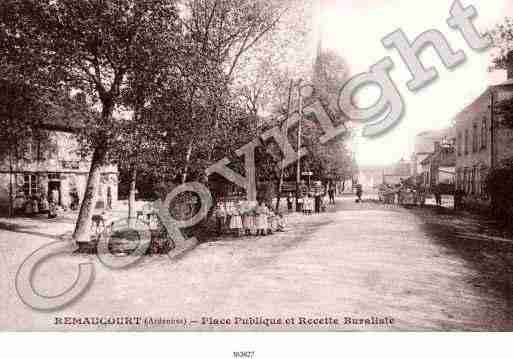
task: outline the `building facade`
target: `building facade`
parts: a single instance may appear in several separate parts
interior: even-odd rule
[[[7,214],[12,203],[16,197],[22,197],[26,199],[46,197],[51,199],[56,193],[59,206],[70,208],[75,193],[82,202],[91,163],[91,156],[79,153],[80,146],[76,135],[71,131],[66,130],[44,129],[44,140],[36,139],[29,139],[26,146],[15,155],[11,153],[5,156],[0,163],[0,213]],[[97,208],[105,208],[109,198],[114,204],[118,197],[118,171],[116,166],[112,165],[104,167],[99,188]]]
[[[423,187],[431,191],[435,188],[438,188],[447,193],[453,193],[456,179],[456,152],[455,147],[452,141],[440,143],[438,141],[434,143],[434,152],[429,155],[421,162],[422,170],[421,177],[422,181],[421,183]]]
[[[414,176],[423,175],[426,171],[426,166],[421,164],[425,160],[435,152],[435,145],[437,142],[440,144],[452,143],[455,139],[455,129],[451,127],[446,129],[426,131],[420,133],[415,137],[414,148],[414,152],[412,157]]]
[[[489,197],[486,188],[486,178],[490,170],[502,161],[513,156],[513,131],[501,125],[501,117],[497,109],[497,102],[513,98],[513,81],[509,80],[502,84],[489,88],[471,104],[456,116],[455,122],[456,136],[456,187],[465,193],[466,200],[485,204],[489,204]]]

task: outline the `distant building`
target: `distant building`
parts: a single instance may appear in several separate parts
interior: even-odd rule
[[[432,189],[438,186],[442,185],[444,191],[453,192],[455,183],[456,171],[456,155],[455,148],[452,142],[445,142],[441,143],[437,141],[434,144],[434,151],[421,162],[422,172],[420,177],[422,186],[427,189]]]
[[[402,181],[406,180],[412,176],[414,172],[414,165],[411,161],[403,159],[393,165],[389,166],[384,169],[383,178],[383,183],[391,185],[399,184]]]
[[[410,178],[413,174],[413,162],[403,159],[399,160],[401,161],[391,165],[375,166],[362,166],[359,168],[358,181],[362,186],[364,190],[376,189],[380,184],[392,184],[390,185],[399,184],[403,180]]]
[[[379,185],[383,183],[383,179],[384,167],[382,166],[360,166],[359,169],[357,182],[362,185],[364,191],[371,191]]]
[[[412,158],[413,166],[413,175],[421,175],[425,171],[421,163],[429,156],[435,152],[435,143],[453,143],[456,137],[454,127],[443,129],[420,132],[415,138],[414,151]]]
[[[69,208],[71,204],[73,193],[77,194],[80,201],[82,201],[91,164],[91,156],[82,157],[79,153],[79,143],[73,129],[67,126],[48,124],[41,126],[40,130],[47,135],[41,140],[36,138],[25,141],[27,145],[17,156],[5,154],[0,162],[0,213],[8,214],[10,204],[16,197],[22,195],[26,198],[45,196],[51,199],[53,194],[57,194],[57,200],[59,205]],[[99,188],[97,207],[105,208],[109,196],[114,204],[118,197],[118,171],[116,166],[112,165],[104,167]]]

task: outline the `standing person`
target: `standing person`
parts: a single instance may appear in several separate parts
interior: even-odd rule
[[[78,194],[76,190],[73,190],[70,194],[71,199],[71,203],[70,208],[74,211],[78,209],[79,203],[79,198]]]
[[[436,204],[439,207],[443,206],[442,205],[442,196],[441,191],[438,185],[434,187],[434,193]]]
[[[33,202],[30,198],[26,201],[25,206],[25,215],[28,216],[32,216],[33,212]]]
[[[56,205],[60,204],[59,203],[59,193],[58,189],[54,188],[51,192],[51,201]]]
[[[49,203],[45,195],[44,194],[41,196],[40,205],[40,213],[45,214],[47,214],[49,210]]]
[[[329,203],[331,204],[335,204],[335,190],[333,185],[332,182],[329,186],[328,193],[329,199]]]
[[[269,210],[268,219],[268,228],[267,233],[269,234],[273,234],[277,229],[277,217],[275,213],[272,209]]]
[[[112,198],[111,187],[108,187],[107,190],[107,210],[112,210]]]
[[[291,212],[293,208],[292,198],[292,194],[289,192],[287,196],[287,207],[289,212]]]
[[[298,207],[298,211],[302,211],[303,214],[306,214],[306,198],[300,196],[297,201]]]
[[[321,194],[318,192],[316,192],[314,196],[315,209],[315,213],[320,213],[321,205]]]
[[[283,215],[281,212],[278,212],[277,216],[277,220],[276,221],[277,227],[276,231],[279,232],[284,232],[285,230],[285,223]]]
[[[256,216],[256,221],[257,235],[261,235],[265,236],[267,233],[269,225],[268,224],[268,219],[269,211],[267,207],[263,201],[261,201],[256,210],[257,218]]]
[[[221,200],[217,205],[214,213],[216,218],[217,228],[217,232],[219,236],[223,233],[226,224],[227,216],[227,212],[224,204]]]
[[[307,215],[311,215],[314,208],[314,202],[312,197],[311,197],[309,193],[305,199],[305,214]]]
[[[358,184],[357,187],[356,192],[357,198],[357,202],[360,203],[362,201],[362,197],[363,193],[362,185]]]
[[[23,192],[19,192],[16,196],[13,203],[14,213],[17,215],[23,214],[26,200],[25,196]]]
[[[57,204],[51,199],[49,204],[49,208],[48,217],[49,219],[53,219],[57,217]]]
[[[233,206],[233,209],[231,215],[230,225],[230,229],[235,232],[239,238],[242,234],[242,229],[243,229],[241,213],[240,211],[241,209],[240,203],[238,203]]]
[[[39,213],[39,202],[37,197],[35,196],[33,196],[32,199],[32,210],[34,215],[40,214]]]
[[[465,192],[461,189],[457,189],[455,192],[454,199],[454,207],[457,211],[458,210],[463,208],[463,200],[465,196]]]
[[[253,230],[254,230],[255,224],[254,209],[251,202],[250,201],[246,201],[243,203],[243,207],[241,211],[242,213],[242,218],[243,228],[246,235],[251,235]]]

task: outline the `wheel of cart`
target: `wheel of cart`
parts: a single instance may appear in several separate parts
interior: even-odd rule
[[[156,224],[155,228],[150,228],[151,236],[151,241],[149,249],[150,254],[165,254],[171,251],[176,248],[175,242],[160,219],[159,215],[155,215],[153,218],[154,223]]]

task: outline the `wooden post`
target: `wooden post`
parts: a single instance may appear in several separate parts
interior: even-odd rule
[[[285,156],[283,156],[281,163],[281,171],[280,176],[279,187],[277,196],[276,211],[279,211],[282,190],[283,188],[285,165]],[[287,115],[283,129],[284,135],[288,137],[288,122],[290,115],[291,111],[291,100],[293,84],[293,80],[291,80],[289,88],[288,100],[287,109]]]
[[[8,212],[9,217],[13,217],[14,215],[14,205],[13,200],[14,202],[13,189],[13,167],[12,152],[12,148],[13,147],[9,146],[9,182],[10,180],[9,189],[9,214]]]
[[[299,199],[300,191],[301,172],[300,152],[301,146],[302,124],[303,110],[302,106],[301,85],[302,80],[299,80],[297,87],[297,92],[299,104],[299,112],[298,127],[297,150],[297,165],[296,172],[297,170],[296,177],[296,211],[299,211]]]

